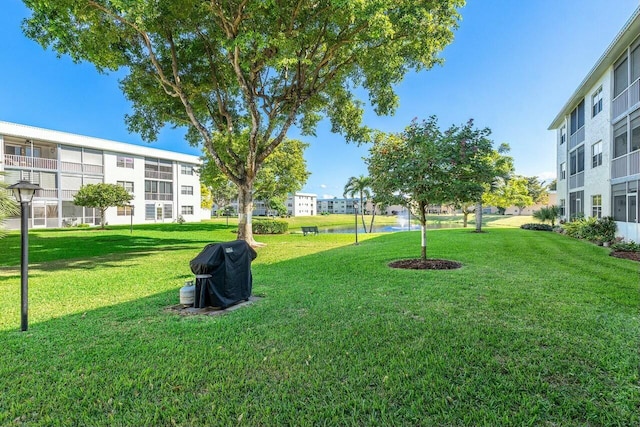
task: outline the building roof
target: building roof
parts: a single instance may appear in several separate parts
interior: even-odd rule
[[[628,45],[632,43],[640,33],[640,6],[634,12],[618,34],[585,78],[554,119],[547,129],[551,130],[559,128],[563,122],[565,116],[569,114],[574,107],[588,94],[588,92],[601,77],[609,67],[613,65],[614,63],[626,49]]]
[[[198,156],[191,155],[165,150],[120,142],[46,129],[8,122],[0,121],[0,135],[31,139],[73,146],[83,147],[118,153],[159,158],[193,164],[198,164],[202,162]]]

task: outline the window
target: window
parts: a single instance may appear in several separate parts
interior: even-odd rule
[[[181,186],[181,194],[184,195],[193,195],[193,186]]]
[[[584,191],[571,192],[569,196],[570,197],[569,202],[569,211],[570,219],[574,219],[579,218],[584,216],[583,206],[582,201],[584,197]]]
[[[184,215],[193,215],[194,209],[193,211],[193,206],[181,206],[181,214]]]
[[[181,174],[184,175],[193,175],[193,167],[189,165],[184,165],[183,163],[181,166]]]
[[[155,213],[156,209],[154,204],[145,204],[145,220],[154,220],[155,218]]]
[[[171,219],[172,217],[172,205],[170,204],[164,204],[163,208],[163,217],[166,219]]]
[[[596,91],[592,96],[592,117],[595,117],[598,113],[602,111],[602,106],[603,102],[602,95],[602,87],[601,87],[596,90]]]
[[[117,207],[117,215],[120,216],[133,216],[134,212],[133,206],[123,206],[121,207]]]
[[[564,144],[566,141],[566,126],[562,126],[560,130],[560,145]]]
[[[627,124],[625,119],[620,122],[614,126],[614,144],[613,157],[616,158],[621,156],[627,154]]]
[[[600,195],[593,195],[592,198],[592,216],[596,218],[601,218],[602,216],[602,196]]]
[[[600,141],[592,145],[592,168],[598,167],[598,166],[602,165],[602,142]]]
[[[631,147],[630,152],[632,152],[640,149],[640,113],[637,113],[631,116],[630,126],[631,130]]]
[[[640,44],[631,53],[631,78],[630,83],[634,83],[640,76]]]
[[[172,183],[170,182],[159,181],[145,180],[145,200],[173,200],[172,191]]]
[[[578,148],[570,153],[570,175],[574,175],[583,171],[584,171],[584,144]]]
[[[564,218],[565,214],[566,200],[564,199],[560,199],[559,202],[559,216]]]
[[[562,180],[566,179],[566,162],[564,162],[560,164],[560,175],[559,179]]]
[[[623,92],[627,88],[629,84],[628,75],[628,62],[626,57],[619,65],[615,67],[614,72],[614,92],[613,97],[615,98]]]
[[[575,134],[578,130],[584,126],[585,120],[585,104],[584,98],[572,112],[570,119],[570,131],[571,135]]]
[[[134,161],[132,157],[127,157],[118,155],[117,158],[117,164],[116,162],[117,167],[125,168],[129,168],[133,169],[134,167]]]
[[[117,185],[121,186],[130,193],[133,194],[134,192],[134,183],[129,181],[117,181]]]
[[[631,181],[626,183],[616,184],[612,186],[612,198],[613,216],[614,220],[624,222],[630,222],[634,223],[638,222],[638,217],[639,211],[637,192],[638,194],[638,181]]]

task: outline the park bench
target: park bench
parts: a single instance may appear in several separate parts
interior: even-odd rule
[[[304,236],[305,236],[309,233],[314,233],[316,236],[318,233],[318,227],[316,226],[305,226],[301,227]]]

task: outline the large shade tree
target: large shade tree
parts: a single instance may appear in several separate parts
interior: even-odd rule
[[[409,70],[426,70],[442,60],[437,56],[452,40],[464,0],[282,0],[260,1],[236,0],[22,0],[34,13],[23,23],[26,35],[60,54],[70,55],[74,61],[90,61],[100,70],[123,70],[121,88],[133,105],[133,114],[127,117],[128,127],[153,141],[164,124],[187,126],[189,140],[194,144],[202,144],[218,167],[239,189],[240,221],[237,236],[254,244],[251,228],[253,183],[262,164],[283,140],[291,126],[296,126],[305,134],[313,134],[316,125],[324,116],[330,120],[332,131],[344,134],[347,141],[367,140],[367,129],[362,127],[363,105],[352,95],[355,89],[365,89],[376,114],[392,113],[399,102],[393,88]]]
[[[279,211],[289,193],[294,193],[300,190],[306,182],[310,174],[307,168],[307,164],[304,158],[304,151],[309,145],[299,140],[286,138],[265,161],[258,172],[254,182],[252,198],[263,201],[268,211],[272,209]],[[230,196],[237,197],[237,191],[232,193],[229,179],[217,166],[209,155],[205,155],[203,166],[200,171],[202,180],[212,189],[213,194],[224,201],[231,202]],[[219,203],[219,207],[224,206]]]
[[[474,129],[472,120],[462,126],[452,126],[444,132],[439,129],[435,116],[427,120],[421,121],[414,120],[401,134],[385,136],[375,142],[366,161],[376,197],[385,199],[390,203],[408,206],[421,223],[422,236],[421,241],[421,259],[426,260],[427,246],[426,226],[429,206],[447,204],[454,200],[479,200],[484,192],[484,182],[479,179],[489,175],[491,156],[493,152],[492,141],[487,138],[489,129]]]

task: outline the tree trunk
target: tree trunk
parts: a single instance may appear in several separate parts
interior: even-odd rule
[[[100,215],[101,229],[104,229],[105,227],[105,216],[106,208],[104,209],[100,208]]]
[[[262,246],[254,240],[252,229],[253,196],[252,193],[252,183],[246,183],[238,186],[238,219],[239,217],[237,240],[245,240],[251,247]]]
[[[374,204],[373,203],[372,208],[373,209],[371,221],[369,229],[369,233],[372,233],[372,228],[373,226],[376,213],[376,205]]]
[[[478,202],[476,205],[475,210],[475,218],[476,232],[481,232],[482,230],[482,202]]]
[[[361,219],[364,231],[364,233],[367,233],[367,229],[364,214],[365,216],[365,209],[362,191],[360,194],[360,201],[361,215]]]
[[[463,228],[467,228],[468,222],[468,218],[469,212],[467,211],[463,211]]]
[[[420,202],[419,206],[420,210],[421,235],[421,259],[426,262],[427,256],[427,238],[426,234],[427,226],[427,217],[426,210],[428,205],[424,203]]]

